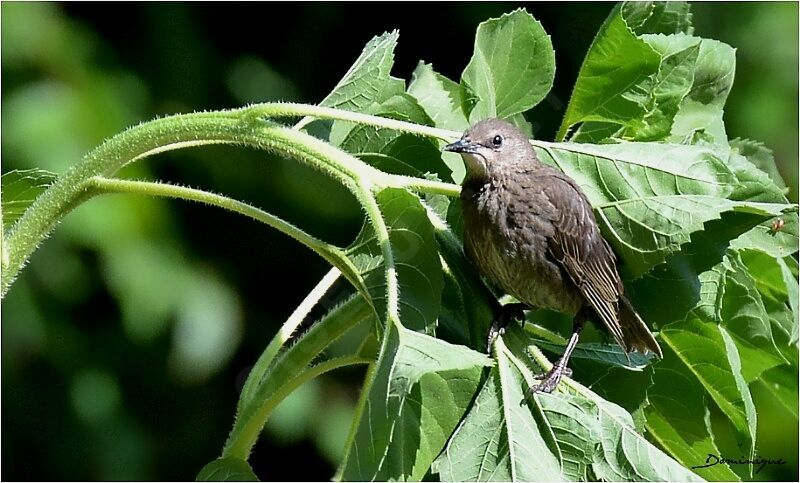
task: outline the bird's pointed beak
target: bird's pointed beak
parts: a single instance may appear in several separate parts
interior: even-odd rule
[[[460,153],[474,153],[476,150],[476,145],[463,138],[455,142],[447,145],[444,148],[445,151]]]

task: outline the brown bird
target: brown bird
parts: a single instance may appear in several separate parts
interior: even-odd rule
[[[573,331],[563,355],[532,391],[552,392],[564,374],[570,374],[567,363],[587,318],[594,314],[625,351],[651,351],[662,358],[661,349],[646,325],[625,296],[613,251],[600,233],[590,203],[579,186],[567,175],[540,162],[527,137],[513,125],[498,119],[480,121],[467,130],[459,141],[446,146],[445,150],[460,153],[468,169],[461,193],[464,216],[464,234],[466,253],[484,276],[528,307],[548,309],[573,316]],[[493,323],[489,336],[490,344],[508,320],[508,310]]]

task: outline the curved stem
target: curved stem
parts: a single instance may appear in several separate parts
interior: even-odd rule
[[[270,342],[250,372],[241,393],[238,405],[239,411],[243,410],[244,406],[249,403],[264,375],[280,349],[289,339],[300,324],[307,316],[311,310],[327,292],[341,274],[340,270],[334,267],[318,283],[293,312]]]
[[[325,316],[314,322],[306,332],[299,336],[296,342],[289,346],[276,357],[264,373],[260,375],[263,359],[270,356],[263,354],[247,381],[246,386],[251,387],[249,399],[237,405],[237,415],[232,429],[223,449],[223,454],[228,455],[232,448],[245,449],[244,454],[248,453],[254,444],[259,433],[274,407],[270,402],[283,387],[307,369],[323,350],[347,332],[366,321],[371,321],[374,313],[372,307],[361,294],[353,294],[347,300],[331,309]],[[350,354],[369,359],[369,355],[362,353],[362,347]]]
[[[248,115],[261,116],[269,118],[282,117],[296,117],[307,116],[316,118],[349,121],[360,124],[390,129],[448,141],[452,141],[460,137],[461,133],[453,131],[426,126],[398,120],[349,111],[319,106],[293,103],[266,103],[264,104],[255,104],[242,109]]]
[[[306,382],[332,370],[350,365],[363,364],[368,364],[373,361],[356,354],[333,359],[323,362],[305,370],[296,377],[288,381],[283,385],[259,407],[237,434],[237,438],[224,448],[222,457],[235,457],[246,460],[262,429],[272,411],[293,391]]]
[[[370,115],[316,106],[286,103],[255,105],[233,110],[175,115],[134,126],[108,140],[92,151],[63,175],[32,204],[4,238],[5,251],[2,262],[2,280],[0,284],[0,296],[4,296],[11,284],[34,250],[49,234],[62,217],[88,196],[89,179],[97,176],[109,177],[126,164],[161,152],[193,146],[213,144],[234,144],[263,149],[301,159],[344,184],[358,197],[363,197],[361,180],[380,186],[400,186],[423,191],[437,192],[451,196],[456,194],[454,187],[427,180],[417,180],[391,177],[327,143],[301,132],[265,122],[264,118],[309,116],[349,121],[447,140],[458,138],[458,133]]]
[[[399,290],[394,255],[391,246],[388,229],[382,216],[379,205],[372,192],[369,186],[364,186],[365,195],[359,199],[375,232],[375,236],[384,258],[386,282],[387,302],[387,313],[384,315],[388,321],[399,324],[399,303],[398,296]]]
[[[534,323],[526,322],[523,326],[524,331],[533,335],[540,337],[545,340],[557,344],[562,345],[566,345],[567,341],[565,338],[554,332],[546,328]]]
[[[85,194],[87,180],[94,176],[110,175],[132,160],[137,159],[154,150],[167,151],[171,146],[182,147],[182,143],[195,142],[202,138],[207,143],[232,143],[241,142],[243,125],[224,113],[196,113],[163,118],[133,127],[110,139],[88,154],[56,181],[53,185],[40,195],[11,229],[4,241],[8,256],[4,261],[0,294],[5,295],[12,282],[33,251],[46,237],[62,217],[79,203]]]
[[[335,267],[343,272],[350,282],[356,287],[361,289],[362,282],[351,275],[357,273],[357,269],[341,248],[316,238],[290,223],[265,211],[243,202],[230,198],[201,190],[164,183],[116,179],[97,176],[89,179],[86,194],[90,196],[104,194],[122,193],[164,197],[198,202],[226,209],[240,214],[270,226],[300,242],[314,251]]]

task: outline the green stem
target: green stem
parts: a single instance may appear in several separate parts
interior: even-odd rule
[[[327,273],[294,311],[270,342],[250,372],[241,393],[238,406],[240,411],[250,402],[265,374],[280,349],[289,339],[300,324],[307,316],[311,310],[319,301],[341,275],[341,271],[334,267]]]
[[[371,320],[373,309],[363,296],[354,293],[348,300],[330,310],[324,317],[313,323],[309,329],[299,337],[297,341],[277,356],[264,373],[260,375],[261,369],[255,369],[248,377],[246,386],[251,387],[249,399],[242,404],[237,405],[237,416],[230,434],[223,450],[223,455],[229,455],[231,451],[242,451],[246,455],[255,443],[257,437],[274,407],[269,404],[275,394],[279,393],[285,385],[307,369],[323,350],[346,333],[363,322]],[[262,356],[257,365],[264,366],[262,359],[266,356]],[[360,348],[355,354],[364,357]]]
[[[523,327],[525,331],[533,335],[540,337],[545,340],[556,344],[563,345],[567,344],[567,340],[562,337],[558,334],[547,329],[537,324],[531,323],[527,322],[529,323],[525,323]]]
[[[407,189],[418,192],[423,192],[431,194],[439,194],[455,198],[460,196],[461,191],[461,187],[455,184],[426,179],[400,175],[385,175],[385,179],[388,186]]]
[[[375,232],[375,236],[381,250],[384,259],[385,269],[387,304],[387,312],[385,315],[388,324],[390,322],[399,324],[399,303],[398,296],[399,290],[394,257],[390,241],[389,232],[381,213],[379,205],[372,192],[369,186],[363,186],[365,194],[358,199],[366,213],[368,221],[371,223]]]
[[[86,193],[86,184],[90,177],[110,175],[132,160],[140,158],[155,150],[166,151],[173,145],[176,149],[186,143],[202,139],[209,143],[241,142],[243,125],[225,113],[198,113],[163,118],[131,128],[110,139],[88,154],[62,176],[33,203],[8,233],[5,242],[7,258],[4,262],[0,294],[4,295],[36,247],[42,242],[64,215],[77,205]]]
[[[4,296],[11,284],[36,248],[68,212],[86,199],[89,180],[94,177],[110,177],[126,164],[158,153],[187,147],[214,144],[234,144],[262,149],[300,159],[341,182],[359,198],[364,196],[363,185],[396,186],[451,195],[456,195],[456,187],[431,181],[391,177],[327,143],[299,131],[265,123],[263,118],[308,116],[349,121],[447,140],[456,139],[459,133],[401,121],[317,106],[287,103],[261,104],[233,110],[175,115],[135,126],[113,137],[89,153],[61,177],[37,199],[11,229],[3,241],[7,251],[4,255],[0,296]]]
[[[293,103],[267,103],[253,105],[243,108],[246,114],[270,118],[283,117],[296,117],[307,116],[316,118],[349,121],[360,124],[390,129],[408,133],[450,141],[457,139],[461,136],[461,133],[453,131],[426,126],[398,120],[349,111],[319,106]]]
[[[303,371],[296,377],[286,382],[255,411],[248,419],[245,425],[241,427],[237,433],[237,437],[224,448],[222,457],[234,457],[246,460],[262,429],[272,411],[290,394],[301,385],[327,372],[350,365],[363,364],[370,364],[372,360],[364,358],[357,354],[328,360]]]
[[[243,215],[272,227],[302,243],[317,253],[334,266],[346,273],[358,271],[341,248],[318,239],[314,237],[297,227],[273,215],[246,203],[223,196],[196,189],[163,183],[114,179],[97,176],[90,178],[87,188],[88,195],[101,194],[122,193],[164,197],[194,201],[226,209]],[[357,288],[359,284],[357,280],[350,280]]]

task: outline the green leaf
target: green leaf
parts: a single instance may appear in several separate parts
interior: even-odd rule
[[[694,311],[701,319],[724,326],[735,341],[741,357],[743,369],[742,375],[748,384],[757,379],[763,371],[786,362],[775,344],[771,328],[770,320],[754,281],[749,272],[736,251],[729,251],[722,262],[699,276],[702,284],[700,291],[701,299]]]
[[[728,143],[722,118],[722,108],[732,85],[735,66],[734,50],[725,44],[691,36],[691,17],[687,4],[671,3],[629,2],[612,12],[588,51],[557,139],[564,139],[570,127],[580,122],[589,123],[576,131],[571,140],[578,142],[598,142],[611,138],[635,140],[669,140],[673,142],[694,142],[699,135],[723,146]],[[626,62],[616,56],[629,56],[638,60]]]
[[[445,449],[434,464],[432,470],[440,475],[442,481],[564,481],[568,475],[561,473],[560,459],[551,428],[541,422],[541,408],[527,401],[527,392],[530,386],[514,358],[500,341],[497,345],[497,364],[491,371],[469,412],[453,434]]]
[[[731,242],[731,247],[738,249],[756,249],[768,253],[771,257],[781,258],[794,255],[798,250],[798,234],[799,230],[798,215],[796,211],[787,210],[779,215],[757,225],[747,231]],[[782,226],[777,232],[774,228],[774,224],[782,222]]]
[[[363,112],[374,102],[379,102],[387,97],[387,93],[392,92],[395,86],[390,78],[390,71],[394,61],[394,52],[399,36],[397,30],[375,37],[367,43],[361,54],[343,77],[329,94],[320,102],[321,106],[359,112]]]
[[[654,77],[646,79],[642,82],[642,88],[646,92],[645,111],[641,119],[622,133],[621,137],[633,140],[658,140],[666,138],[670,133],[674,118],[682,101],[692,87],[695,67],[700,49],[701,39],[684,35],[647,35],[640,37],[659,54],[661,58],[658,70]]]
[[[660,336],[664,342],[677,356],[683,364],[682,373],[691,374],[698,380],[707,393],[731,422],[735,430],[740,446],[751,458],[755,449],[756,425],[756,414],[751,395],[741,371],[741,360],[733,339],[724,327],[689,316],[686,320],[669,324],[661,330]]]
[[[728,45],[714,40],[702,39],[694,73],[694,80],[691,91],[683,100],[678,112],[675,116],[670,139],[671,142],[680,142],[690,139],[696,132],[702,132],[711,136],[716,144],[727,145],[727,137],[722,117],[724,105],[733,83],[735,71],[735,50]]]
[[[618,344],[600,343],[588,342],[590,343],[579,343],[575,348],[570,360],[579,359],[584,359],[594,361],[609,366],[620,367],[629,370],[636,371],[640,371],[649,365],[654,356],[651,354],[645,355],[635,352],[627,354]],[[566,346],[540,339],[535,339],[534,343],[545,351],[561,356]]]
[[[730,145],[732,149],[745,158],[762,171],[768,174],[774,183],[781,189],[785,189],[786,185],[776,165],[772,150],[766,147],[763,143],[747,139],[736,138],[730,141]]]
[[[739,219],[744,223],[734,231],[710,232],[718,240],[727,241],[746,231],[759,222],[781,214],[792,207],[785,204],[727,200],[741,188],[740,175],[731,171],[712,150],[704,147],[655,143],[627,143],[589,146],[581,144],[546,144],[537,150],[540,160],[557,167],[570,176],[581,186],[593,206],[597,220],[606,238],[624,261],[631,277],[638,277],[665,260],[667,256],[678,251],[690,240],[693,233],[702,231],[707,222],[718,219],[725,213],[734,214],[725,223],[733,227]]]
[[[771,369],[765,372],[759,380],[766,387],[779,403],[783,406],[798,420],[798,389],[797,366],[783,365]]]
[[[374,37],[368,42],[360,55],[334,88],[318,105],[357,112],[366,112],[373,104],[381,102],[397,94],[403,93],[405,89],[405,81],[389,76],[394,62],[394,52],[399,35],[397,30]],[[314,121],[311,129],[335,145],[339,145],[353,126],[353,123],[341,121],[328,122]],[[311,118],[304,118],[297,126],[304,126],[311,122]]]
[[[661,34],[692,33],[692,15],[690,11],[690,5],[686,2],[677,1],[661,2],[625,2],[622,7],[622,13],[628,25],[638,35],[648,33]]]
[[[36,168],[32,169],[10,171],[2,175],[2,216],[3,230],[6,231],[23,215],[25,211],[44,190],[56,179],[57,175],[45,170]]]
[[[773,225],[778,219],[767,220],[743,234],[731,243],[732,248],[747,249],[751,248],[763,251],[777,258],[782,258],[798,251],[798,214],[796,208],[790,212],[783,214],[780,218],[784,224],[778,232],[773,229]],[[789,203],[783,191],[770,178],[765,172],[755,167],[753,163],[738,153],[736,149],[731,149],[726,164],[736,176],[740,185],[731,195],[732,199],[765,202]]]
[[[391,324],[386,331],[377,366],[371,372],[368,393],[359,414],[353,439],[340,469],[337,479],[364,481],[387,480],[420,480],[428,471],[433,460],[439,453],[470,403],[478,386],[483,367],[491,364],[490,359],[482,354]]]
[[[744,250],[739,252],[742,260],[754,282],[769,317],[773,322],[773,326],[784,332],[791,343],[795,342],[791,336],[797,332],[798,308],[798,281],[789,265],[794,259],[774,258],[768,254],[758,250]]]
[[[428,172],[434,173],[441,179],[450,180],[450,170],[442,160],[442,152],[435,141],[410,134],[406,134],[393,130],[364,125],[355,125],[340,143],[339,147],[355,155],[369,164],[391,173],[418,176]],[[378,104],[372,104],[366,113],[423,125],[433,125],[433,122],[413,97],[407,94],[397,94]]]
[[[699,381],[687,369],[668,344],[663,344],[664,358],[655,368],[652,385],[647,390],[648,404],[644,410],[647,431],[656,442],[687,468],[702,465],[708,454],[721,454],[710,433],[708,409],[704,400],[705,391]],[[709,480],[718,481],[739,481],[738,476],[725,464],[719,464],[706,468],[699,468],[695,470],[697,474]]]
[[[493,368],[471,409],[434,465],[434,470],[445,481],[503,480],[508,481],[551,481],[564,479],[572,481],[696,481],[698,477],[656,448],[635,430],[632,418],[624,409],[603,399],[574,381],[565,378],[555,394],[526,395],[534,381],[533,375],[528,368],[532,362],[525,351],[530,341],[518,326],[511,326],[496,344],[497,367]]]
[[[487,20],[478,26],[472,58],[462,74],[461,85],[463,90],[462,103],[471,123],[491,117],[508,118],[532,108],[546,96],[552,86],[555,72],[555,57],[550,39],[539,22],[521,8],[496,19]]]
[[[196,481],[259,481],[249,464],[245,461],[241,459],[232,457],[226,457],[224,458],[219,458],[209,463],[201,470],[197,476]]]
[[[469,126],[469,122],[462,109],[461,89],[459,84],[433,70],[433,65],[420,62],[414,71],[407,92],[414,97],[427,114],[435,123],[436,127],[460,132],[466,130]]]
[[[466,130],[469,126],[469,121],[462,108],[461,88],[459,84],[434,71],[431,65],[420,62],[414,72],[407,92],[414,97],[427,114],[435,123],[436,127],[461,132]],[[461,156],[455,153],[444,152],[441,157],[452,173],[448,178],[457,183],[462,182],[466,173]],[[440,149],[444,144],[442,140],[438,145]]]
[[[578,123],[592,121],[627,126],[634,120],[642,118],[645,112],[646,94],[641,84],[657,73],[660,63],[660,55],[629,28],[620,11],[620,7],[615,7],[601,27],[589,49],[580,70],[562,123],[556,136],[557,141],[565,139],[570,128]]]
[[[377,193],[376,198],[389,232],[389,243],[394,260],[394,269],[390,273],[398,279],[399,291],[399,319],[406,328],[434,333],[444,284],[441,265],[435,246],[434,233],[427,216],[427,211],[416,196],[402,189],[386,188]],[[361,232],[347,252],[355,265],[361,272],[377,313],[383,319],[387,314],[387,268],[381,247],[370,224],[366,222]]]

